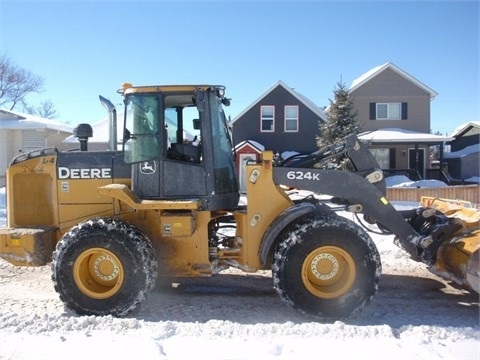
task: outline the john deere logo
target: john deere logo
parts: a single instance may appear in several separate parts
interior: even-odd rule
[[[140,172],[143,174],[152,174],[156,172],[156,162],[154,161],[146,161],[139,164],[140,168]]]

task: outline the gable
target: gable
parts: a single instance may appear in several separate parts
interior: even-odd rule
[[[382,93],[383,91],[388,90],[388,94],[394,96],[399,95],[422,96],[429,96],[432,100],[438,95],[436,92],[421,82],[392,63],[389,62],[376,67],[368,71],[353,81],[349,91],[351,93],[363,93],[377,95]]]
[[[480,122],[478,121],[474,121],[462,125],[456,128],[450,135],[452,137],[468,136],[480,134]]]
[[[291,104],[287,102],[284,103],[291,105],[295,105],[297,103],[302,104],[323,120],[325,120],[326,116],[324,112],[321,108],[317,106],[310,100],[304,96],[295,91],[280,80],[276,83],[260,96],[240,113],[231,120],[230,124],[232,125],[239,119],[249,111],[256,106],[260,104],[265,105],[272,101],[271,93],[285,97],[289,94],[291,99],[295,100],[295,102]],[[279,103],[279,99],[276,99],[275,103]]]
[[[425,97],[429,98],[430,94],[422,88],[419,87],[414,83],[390,69],[389,68],[365,82],[362,86],[349,93],[353,96],[357,96],[361,93],[364,96],[379,96],[379,94],[385,94],[392,97],[399,96]]]

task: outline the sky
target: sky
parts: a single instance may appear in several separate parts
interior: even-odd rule
[[[82,0],[44,1],[0,0],[0,53],[4,53],[17,65],[45,79],[43,92],[27,97],[31,106],[46,100],[52,101],[58,114],[58,119],[73,126],[81,122],[96,123],[108,115],[97,97],[102,94],[121,109],[122,98],[116,93],[123,81],[137,85],[184,84],[224,84],[233,103],[225,112],[233,118],[280,80],[321,107],[329,106],[336,85],[340,82],[349,87],[355,79],[376,66],[391,62],[436,92],[438,96],[431,102],[431,131],[449,134],[457,127],[470,121],[480,121],[479,68],[479,1],[353,1],[195,0],[185,1],[148,0]]]

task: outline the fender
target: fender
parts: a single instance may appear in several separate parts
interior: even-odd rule
[[[260,263],[263,268],[265,266],[268,259],[268,255],[271,253],[271,249],[280,233],[289,225],[293,223],[298,219],[305,216],[316,212],[318,208],[314,204],[307,202],[303,202],[290,207],[282,212],[270,225],[265,232],[260,245],[259,252]]]

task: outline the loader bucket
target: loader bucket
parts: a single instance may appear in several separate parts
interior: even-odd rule
[[[421,201],[421,205],[436,209],[451,218],[455,219],[462,224],[461,228],[456,232],[450,240],[443,243],[438,250],[437,254],[436,261],[429,269],[431,272],[456,283],[466,289],[480,293],[480,211],[476,209],[468,203],[460,201],[448,199],[442,199],[427,197],[422,197]]]

